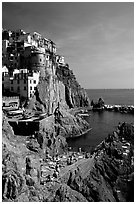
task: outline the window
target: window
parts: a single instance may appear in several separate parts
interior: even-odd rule
[[[18,79],[17,81],[18,85],[20,82]]]
[[[35,79],[33,83],[36,84],[36,80]]]
[[[32,95],[30,92],[30,97],[31,99]]]
[[[42,61],[41,57],[40,59],[40,63]]]
[[[31,79],[30,82],[31,84]]]
[[[32,90],[32,86],[30,86],[30,90]]]
[[[20,87],[18,85],[17,90],[20,91]]]
[[[26,86],[24,86],[24,90],[26,90]]]
[[[34,87],[34,90],[36,90],[36,87]]]
[[[12,86],[11,89],[12,92],[14,90]]]
[[[11,84],[13,84],[13,80],[11,80]]]
[[[24,80],[24,84],[26,84],[26,80]]]

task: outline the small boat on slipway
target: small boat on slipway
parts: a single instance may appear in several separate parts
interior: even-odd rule
[[[76,115],[79,115],[77,116],[84,117],[88,117],[90,115],[86,113],[80,113]]]

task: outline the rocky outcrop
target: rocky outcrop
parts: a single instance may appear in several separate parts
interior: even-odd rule
[[[35,95],[32,100],[30,100],[28,105],[27,106],[28,108],[36,110],[39,110],[43,112],[47,112],[48,114],[52,114],[57,106],[59,101],[60,106],[66,109],[70,108],[79,107],[83,107],[88,106],[90,105],[90,101],[85,90],[79,85],[73,73],[68,67],[68,66],[59,66],[50,71],[46,71],[46,76],[44,77],[40,77],[40,80],[36,90]]]
[[[41,123],[39,129],[39,134],[41,134],[43,138],[44,147],[48,147],[48,149],[51,155],[52,155],[54,150],[56,149],[59,153],[61,153],[67,149],[66,137],[67,138],[72,137],[76,137],[81,135],[89,129],[89,125],[87,122],[77,115],[76,117],[64,109],[60,109],[62,116],[59,122],[55,123],[54,116],[47,117],[44,121],[44,123]],[[30,149],[38,152],[39,151],[37,146],[38,144],[34,142],[30,136],[30,141],[27,145],[29,148]]]
[[[77,192],[84,197],[87,201],[92,202],[117,202],[119,201],[126,202],[134,201],[134,178],[133,174],[134,170],[133,161],[132,163],[134,152],[134,145],[133,141],[134,137],[134,133],[133,126],[128,124],[122,124],[119,131],[112,134],[114,135],[109,135],[94,151],[93,155],[88,159],[84,159],[70,166],[65,168],[61,173],[60,178],[61,176],[61,182],[66,184],[73,190]],[[61,191],[59,191],[59,197],[63,196],[63,201],[66,201],[66,195]],[[128,144],[128,149],[124,149],[125,142],[127,146]],[[56,197],[52,199],[58,199],[57,195]]]
[[[134,154],[134,130],[132,125],[126,124],[122,124],[119,131],[112,134],[114,135],[109,136],[96,148],[92,157],[88,161],[84,161],[76,167],[71,168],[71,172],[65,171],[63,178],[67,184],[69,186],[73,189],[79,192],[89,201],[99,202],[102,201],[108,202],[125,201],[129,202],[134,200],[134,179],[133,175],[134,169],[133,162],[132,162]],[[128,145],[128,149],[124,149],[125,144]]]
[[[71,108],[78,107],[82,107],[89,106],[90,105],[90,101],[85,90],[82,88],[81,87],[77,81],[75,76],[72,71],[73,70],[70,70],[68,65],[64,65],[66,66],[58,66],[56,69],[56,74],[58,78],[65,86],[65,98],[66,102],[70,109]]]
[[[40,77],[40,80],[36,90],[35,95],[32,100],[30,100],[28,105],[27,107],[31,109],[37,110],[42,112],[46,112],[48,114],[52,114],[57,106],[59,101],[61,107],[67,109],[68,107],[65,100],[65,87],[63,83],[58,80],[56,75],[50,74],[49,75],[47,71],[46,76],[47,77]]]
[[[36,152],[27,148],[28,141],[30,141],[28,137],[19,137],[14,135],[5,117],[3,117],[3,144],[2,148],[3,152],[2,171],[2,191],[3,201],[22,202],[55,202],[80,202],[78,201],[87,202],[110,202],[125,201],[129,202],[134,200],[134,174],[133,176],[134,168],[133,160],[134,152],[134,126],[124,123],[120,125],[118,130],[111,135],[110,135],[99,145],[95,148],[90,158],[83,158],[79,160],[71,165],[67,165],[61,169],[58,179],[54,179],[54,181],[48,181],[45,185],[41,185],[39,179],[39,173],[40,159],[44,157],[40,147],[38,145],[39,152]],[[32,160],[31,175],[26,175],[26,159],[28,157]],[[46,137],[46,146],[48,146],[48,150],[51,151],[51,144],[49,141],[50,138]],[[62,138],[58,136],[57,141],[61,140]]]

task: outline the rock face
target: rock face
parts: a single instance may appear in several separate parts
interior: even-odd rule
[[[9,125],[5,117],[3,117],[3,132],[2,148],[3,152],[2,169],[2,191],[3,201],[22,202],[67,202],[101,202],[107,202],[128,201],[126,202],[134,201],[134,178],[133,174],[134,170],[133,158],[134,154],[134,126],[127,124],[123,124],[119,127],[118,131],[109,136],[99,145],[95,149],[90,158],[79,160],[71,165],[68,165],[61,169],[59,174],[59,178],[53,181],[49,181],[44,185],[40,185],[39,178],[39,173],[40,160],[43,156],[39,146],[37,144],[38,153],[26,147],[30,138],[14,136],[12,129]],[[31,175],[26,175],[26,158],[28,157],[32,160],[32,166]],[[50,142],[46,140],[45,141],[50,151]],[[127,148],[123,149],[125,145]],[[59,137],[58,140],[63,138]]]
[[[62,66],[57,67],[56,72],[56,74],[58,78],[65,86],[65,96],[66,102],[70,109],[71,108],[78,107],[82,107],[89,106],[90,105],[90,101],[85,90],[79,85],[76,79],[74,74],[73,74],[72,70],[69,69],[68,64],[67,66],[63,67],[65,66],[61,67]]]
[[[35,95],[31,101],[29,103],[28,108],[30,108],[36,110],[40,110],[43,112],[47,112],[48,114],[52,114],[57,106],[57,105],[59,101],[60,106],[66,109],[70,108],[79,107],[83,107],[88,106],[90,105],[90,101],[87,95],[87,94],[83,88],[81,88],[72,72],[68,67],[69,66],[62,66],[64,67],[59,66],[50,71],[46,71],[46,76],[44,77],[40,77],[40,79]]]
[[[134,201],[134,178],[133,174],[134,170],[134,167],[132,163],[134,143],[134,133],[133,126],[127,124],[123,124],[118,132],[114,132],[113,135],[109,136],[96,148],[92,157],[88,159],[84,159],[77,163],[65,168],[61,173],[60,178],[61,176],[61,182],[66,184],[73,190],[77,192],[79,197],[82,195],[87,201],[92,202],[117,202],[119,201],[126,202]],[[59,190],[59,196],[63,201],[67,201],[67,197],[65,191],[65,190],[62,191],[62,188],[66,189],[62,187]],[[53,201],[59,198],[57,194],[55,197],[47,201]],[[128,145],[128,150],[124,149],[124,144]]]

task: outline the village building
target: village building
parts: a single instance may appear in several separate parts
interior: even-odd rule
[[[47,73],[51,75],[55,75],[56,69],[57,64],[62,66],[65,65],[64,57],[56,54],[56,44],[51,40],[44,37],[40,34],[36,32],[31,33],[27,33],[20,29],[15,31],[3,30],[2,33],[2,68],[3,66],[2,73],[2,90],[4,95],[9,94],[13,95],[14,94],[18,94],[19,97],[28,99],[32,98],[35,92],[37,85],[39,81],[39,77],[45,77]]]
[[[29,72],[29,70],[25,69],[21,69],[19,70],[15,70],[12,75],[12,76],[8,73],[10,72],[3,72],[2,75],[2,84],[3,94],[10,93],[13,95],[14,94],[18,94],[18,96],[28,99],[32,98],[35,92],[36,88],[37,84],[38,86],[40,72],[38,71],[33,71]]]

